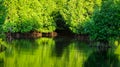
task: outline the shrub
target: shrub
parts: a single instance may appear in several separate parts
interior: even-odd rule
[[[60,10],[62,15],[64,18],[66,22],[66,25],[68,25],[70,30],[75,33],[77,34],[81,34],[85,32],[83,30],[84,28],[84,23],[88,22],[88,20],[90,20],[93,14],[94,10],[96,7],[96,6],[100,6],[101,1],[101,0],[92,1],[86,0],[88,1],[84,0],[68,0],[70,1],[66,1],[64,4],[62,9]],[[98,3],[99,1],[100,3]]]
[[[8,32],[9,31],[8,27],[12,27],[11,30],[12,28],[11,32],[21,32],[21,33],[33,31],[34,30],[42,32],[51,32],[55,30],[56,28],[56,24],[55,24],[53,19],[52,16],[50,16],[52,12],[55,8],[55,4],[54,1],[51,0],[47,1],[36,0],[30,1],[17,0],[11,1],[13,0],[5,0],[4,4],[7,9],[7,14],[5,18],[6,18],[4,23],[3,26],[5,32]],[[49,2],[48,3],[48,4],[45,3]]]
[[[101,41],[109,41],[111,39],[115,39],[119,37],[120,35],[120,19],[119,21],[120,17],[120,8],[118,4],[116,4],[116,2],[111,1],[107,0],[109,1],[103,1],[102,7],[101,10],[95,12],[94,16],[93,17],[93,21],[94,21],[91,26],[89,30],[89,34],[91,35],[91,39]]]

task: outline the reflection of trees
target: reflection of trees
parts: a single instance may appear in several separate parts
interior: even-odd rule
[[[11,51],[12,52],[13,52],[11,57],[7,56],[6,55],[9,55],[7,51],[5,51],[5,55],[6,56],[3,56],[6,61],[3,62],[5,63],[0,64],[0,65],[4,64],[7,67],[14,67],[12,66],[21,67],[53,67],[85,67],[116,67],[117,65],[118,60],[118,56],[117,55],[112,53],[113,52],[107,49],[106,50],[100,49],[97,51],[93,51],[93,49],[89,47],[88,46],[89,43],[78,41],[80,40],[76,40],[68,38],[55,38],[55,40],[52,39],[54,38],[38,38],[40,39],[32,40],[28,40],[22,39],[18,40],[14,40],[8,45],[12,46]],[[53,55],[51,58],[51,54]],[[30,55],[29,53],[30,51]],[[26,53],[23,53],[24,52]]]
[[[17,40],[12,41],[12,43],[8,45],[12,46],[12,56],[8,57],[10,56],[7,56],[6,55],[8,55],[8,52],[5,52],[5,61],[6,60],[4,64],[7,66],[5,67],[15,67],[13,66],[18,67],[48,67],[53,64],[54,64],[54,60],[50,58],[51,54],[52,51],[51,51],[53,47],[55,44],[54,40],[51,38],[38,38],[40,39],[31,40],[27,40],[23,39]],[[36,47],[32,47],[36,45],[37,45]]]
[[[65,67],[63,66],[68,67],[82,67],[83,64],[87,58],[92,52],[91,49],[90,50],[87,44],[88,43],[82,42],[78,41],[80,40],[75,40],[71,38],[65,39],[67,38],[59,38],[56,40],[56,44],[53,50],[54,55],[53,58],[55,56],[57,58],[57,62],[53,63],[55,64],[55,67]]]
[[[4,52],[2,53],[0,53],[0,67],[4,67]]]
[[[0,67],[4,67],[4,59],[2,58],[0,58]]]
[[[2,52],[6,50],[6,47],[0,44],[0,52]]]
[[[87,50],[90,50],[89,45],[90,43],[87,41],[74,40],[72,42],[76,48],[77,49],[81,51],[81,50],[85,52],[87,51],[90,52]]]
[[[52,43],[54,46],[53,42],[53,39],[51,38],[41,38],[37,39],[20,39],[14,40],[8,45],[12,46],[10,48],[10,50],[14,51],[14,48],[16,52],[17,50],[19,54],[21,52],[32,53],[39,49],[39,47],[43,47],[43,48],[47,46],[49,47]],[[7,52],[9,52],[8,50]]]
[[[88,47],[87,43],[88,44],[90,43],[85,42],[81,42],[77,40],[74,40],[71,44],[70,48],[71,46],[71,50],[73,48],[79,50],[79,51],[81,54],[82,55],[83,53],[83,56],[79,56],[76,60],[73,61],[76,62],[78,60],[82,60],[83,61],[79,64],[80,66],[82,62],[84,65],[82,66],[87,67],[117,67],[119,59],[118,61],[118,55],[116,54],[114,54],[114,50],[112,47],[112,49],[107,46],[109,45],[99,46],[94,48]],[[80,59],[82,58],[79,59],[79,57],[83,57],[86,59]],[[94,50],[95,49],[97,50]]]
[[[61,57],[65,49],[70,45],[71,39],[67,38],[69,39],[65,38],[57,38],[55,42],[55,45],[53,51],[53,55],[58,56],[56,57]]]
[[[14,40],[12,41],[12,45],[14,45],[16,49],[16,50],[21,51],[19,50],[26,51],[32,51],[38,48],[38,45],[35,41],[35,40],[30,39],[32,40],[28,39],[20,39],[18,40]]]
[[[84,65],[84,67],[117,67],[117,64],[119,60],[118,61],[118,56],[117,55],[113,53],[112,49],[104,49],[106,50],[101,49],[103,50],[94,51],[88,58],[85,62]]]
[[[6,51],[5,52],[5,56],[8,57],[12,57],[15,55],[13,54],[18,54],[22,53],[29,54],[27,53],[31,54],[38,48],[38,44],[36,43],[34,39],[15,39],[17,40],[13,40],[9,43],[10,42],[6,42],[7,47],[8,46]]]
[[[0,52],[4,51],[5,49],[6,51],[6,45],[5,41],[2,41],[4,40],[0,38]]]

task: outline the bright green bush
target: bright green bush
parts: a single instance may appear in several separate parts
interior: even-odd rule
[[[56,23],[54,21],[52,16],[51,15],[52,12],[56,9],[56,5],[54,1],[50,0],[49,1],[43,0],[45,1],[41,0],[40,1],[36,1],[33,6],[32,8],[35,14],[34,13],[35,17],[34,15],[35,18],[33,18],[37,21],[35,22],[39,24],[34,26],[36,26],[36,30],[42,32],[51,32],[55,30],[56,28]],[[47,4],[46,5],[46,3],[47,3]],[[36,6],[36,7],[35,8],[35,6]]]
[[[7,15],[3,27],[6,32],[9,31],[6,27],[9,27],[5,25],[7,24],[11,27],[13,27],[9,25],[12,25],[17,24],[11,29],[16,28],[14,32],[27,32],[35,30],[37,31],[44,32],[51,32],[55,30],[57,26],[57,29],[65,29],[69,30],[69,29],[73,32],[78,34],[83,33],[84,27],[84,23],[91,19],[91,17],[94,11],[94,9],[96,6],[100,6],[101,0],[92,1],[90,0],[86,1],[86,0],[56,0],[58,1],[54,0],[45,1],[41,0],[33,0],[27,1],[21,0],[17,0],[11,1],[13,0],[5,0],[4,5],[6,6],[7,10]],[[58,15],[54,16],[51,14],[57,11]],[[54,19],[56,18],[60,20],[58,20]],[[14,24],[11,24],[12,23]],[[23,26],[24,25],[26,26]]]
[[[33,31],[37,30],[35,31],[46,32],[51,32],[55,30],[56,28],[56,23],[54,23],[54,21],[52,17],[53,16],[50,16],[52,12],[56,7],[55,8],[55,4],[52,0],[46,1],[38,0],[40,1],[36,0],[27,1],[21,0],[5,0],[4,4],[7,9],[7,14],[3,27],[5,32],[6,32],[10,31],[8,29],[8,27],[12,27],[11,29],[13,30],[10,32],[21,32],[21,33]]]
[[[87,0],[68,0],[70,1],[66,1],[63,6],[63,7],[61,10],[60,9],[61,13],[65,20],[67,25],[68,25],[70,30],[75,33],[78,34],[79,34],[83,33],[84,27],[84,23],[88,22],[89,19],[90,21],[92,14],[93,16],[94,8],[95,10],[96,6],[100,6],[101,0],[95,0],[97,1],[89,0],[85,1]]]

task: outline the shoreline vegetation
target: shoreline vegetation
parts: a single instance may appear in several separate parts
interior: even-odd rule
[[[6,37],[21,38],[36,38],[44,36],[50,37],[54,37],[58,35],[72,36],[77,38],[79,39],[83,39],[97,41],[104,42],[108,42],[111,40],[115,39],[115,40],[120,38],[120,1],[118,0],[104,0],[106,1],[100,0],[76,0],[57,0],[59,1],[53,0],[48,0],[50,1],[42,0],[38,0],[28,1],[18,0],[12,1],[14,0],[1,0],[0,3],[0,33],[2,33],[2,35],[0,35],[1,37],[5,32]]]

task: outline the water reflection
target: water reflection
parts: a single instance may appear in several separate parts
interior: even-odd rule
[[[24,39],[14,40],[10,42],[12,43],[5,42],[4,44],[8,45],[6,50],[4,52],[0,53],[0,67],[119,67],[120,61],[120,55],[119,51],[120,51],[119,47],[116,49],[108,48],[110,49],[100,50],[95,49],[97,48],[92,48],[88,46],[89,44],[88,42],[84,42],[77,40],[76,40],[72,38],[65,37],[55,38],[50,38],[42,37],[44,38],[34,39]]]
[[[85,62],[84,65],[84,67],[117,67],[119,60],[118,59],[118,55],[113,53],[112,49],[108,48],[110,49],[101,50],[103,51],[99,50],[95,51],[91,54],[90,54],[88,58]]]
[[[6,50],[6,47],[5,46],[0,44],[0,52],[2,52]]]
[[[68,49],[66,48],[70,45],[71,39],[69,38],[56,38],[55,41],[55,45],[53,49],[53,56],[60,57],[62,56],[65,49]]]
[[[0,57],[0,67],[4,67],[4,59]]]

